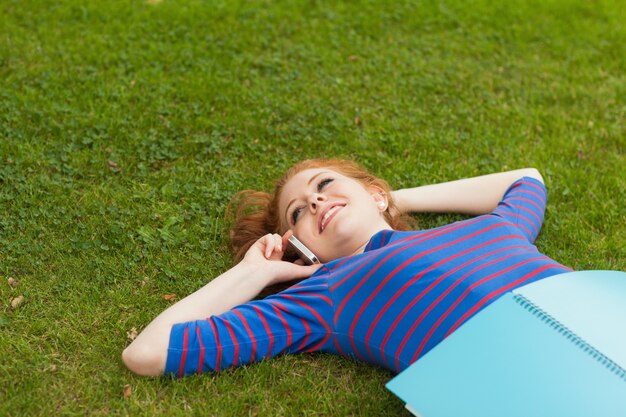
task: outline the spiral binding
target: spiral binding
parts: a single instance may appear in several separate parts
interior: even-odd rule
[[[574,344],[619,377],[626,382],[626,370],[606,356],[572,331],[545,311],[540,308],[527,298],[520,294],[515,294],[513,298],[520,305],[532,314],[556,330]]]

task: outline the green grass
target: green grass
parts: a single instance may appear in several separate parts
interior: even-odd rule
[[[122,366],[120,355],[131,327],[141,328],[169,304],[160,297],[168,293],[187,295],[230,266],[223,212],[230,195],[243,188],[267,189],[286,167],[303,158],[330,156],[355,158],[398,188],[534,165],[544,174],[551,198],[538,245],[546,254],[575,269],[626,269],[626,139],[626,13],[621,0],[577,1],[353,1],[341,3],[310,1],[162,1],[57,2],[8,0],[0,3],[0,293],[0,415],[372,415],[407,415],[400,401],[383,388],[389,372],[329,355],[289,356],[233,371],[178,380],[136,378]],[[429,215],[418,218],[424,228],[439,225],[459,217]],[[21,294],[25,303],[12,310],[9,302]],[[7,285],[8,276],[20,281],[14,290]],[[122,396],[126,383],[133,389],[130,399]]]

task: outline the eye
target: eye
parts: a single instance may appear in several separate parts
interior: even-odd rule
[[[295,225],[299,217],[301,210],[301,208],[296,208],[292,213],[292,223]]]
[[[325,178],[327,179],[324,179],[319,183],[317,188],[318,192],[321,192],[327,185],[333,181],[333,179],[329,178]]]

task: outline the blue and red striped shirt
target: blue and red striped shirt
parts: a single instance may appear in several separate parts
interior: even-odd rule
[[[225,313],[202,320],[174,325],[171,332],[165,373],[179,376],[223,369],[252,363],[284,353],[323,351],[356,358],[399,372],[421,357],[475,314],[507,291],[553,275],[571,271],[538,251],[533,244],[542,224],[546,201],[546,189],[540,181],[526,177],[512,184],[497,207],[492,213],[428,230],[402,231],[384,230],[374,235],[363,253],[329,262],[309,278],[277,294],[238,306]]]

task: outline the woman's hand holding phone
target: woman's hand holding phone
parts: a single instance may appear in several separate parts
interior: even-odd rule
[[[311,276],[322,264],[305,265],[300,259],[293,263],[281,260],[287,247],[289,238],[294,233],[289,230],[282,237],[278,234],[269,234],[262,237],[255,242],[246,253],[242,261],[248,264],[254,265],[261,274],[268,280],[267,285],[271,285],[296,279],[305,278]]]

